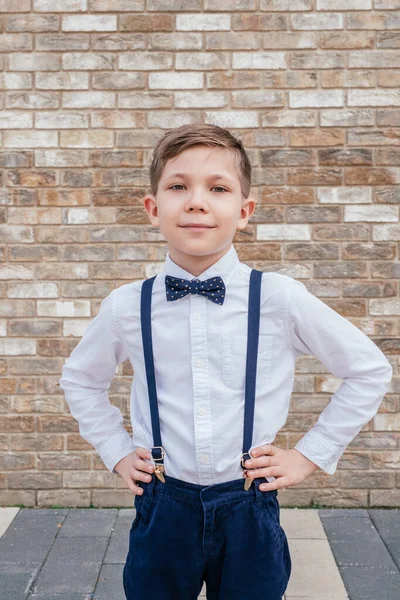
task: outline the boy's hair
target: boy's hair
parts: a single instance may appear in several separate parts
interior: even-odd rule
[[[188,124],[173,129],[169,131],[159,140],[154,149],[152,161],[150,167],[150,177],[151,193],[155,196],[157,192],[160,179],[164,168],[167,161],[181,152],[195,145],[204,145],[230,149],[235,152],[241,185],[242,195],[246,198],[249,196],[251,184],[251,163],[241,141],[232,135],[228,130],[213,124]]]

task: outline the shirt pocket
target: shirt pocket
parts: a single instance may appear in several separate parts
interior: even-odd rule
[[[245,389],[246,362],[247,348],[247,335],[237,335],[235,336],[223,336],[223,381],[225,385],[231,389]],[[271,373],[274,342],[274,334],[260,334],[259,339],[257,363],[257,375],[256,388],[260,389],[269,381]]]

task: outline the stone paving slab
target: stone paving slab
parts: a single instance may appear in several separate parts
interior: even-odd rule
[[[399,521],[400,513],[398,509],[353,509],[344,510],[338,509],[331,511],[321,509],[318,512],[325,531],[341,577],[351,600],[371,600],[378,597],[384,600],[399,600],[400,596],[400,525]]]
[[[109,509],[21,509],[3,506],[0,510],[0,580],[1,600],[126,600],[122,583],[122,572],[128,550],[130,529],[136,513],[135,508]],[[377,596],[385,600],[399,600],[400,578],[400,511],[388,509],[296,509],[281,509],[281,523],[288,539],[293,564],[291,578],[283,600],[376,600]],[[198,599],[206,598],[205,584]]]

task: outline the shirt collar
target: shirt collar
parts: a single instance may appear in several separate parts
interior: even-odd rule
[[[228,284],[240,262],[235,248],[232,243],[230,248],[220,259],[199,275],[197,277],[185,270],[174,262],[171,257],[169,252],[167,252],[164,265],[163,274],[171,276],[191,280],[195,278],[203,281],[212,277],[221,276],[226,286]]]

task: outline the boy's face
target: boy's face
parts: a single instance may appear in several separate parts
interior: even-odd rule
[[[228,149],[196,145],[167,161],[162,173],[156,196],[146,195],[144,199],[144,206],[154,227],[159,227],[167,242],[171,258],[189,272],[197,262],[207,268],[206,263],[214,264],[230,248],[236,230],[245,228],[249,219],[255,208],[254,198],[243,199],[235,153]],[[202,227],[189,227],[190,223],[204,226]]]

